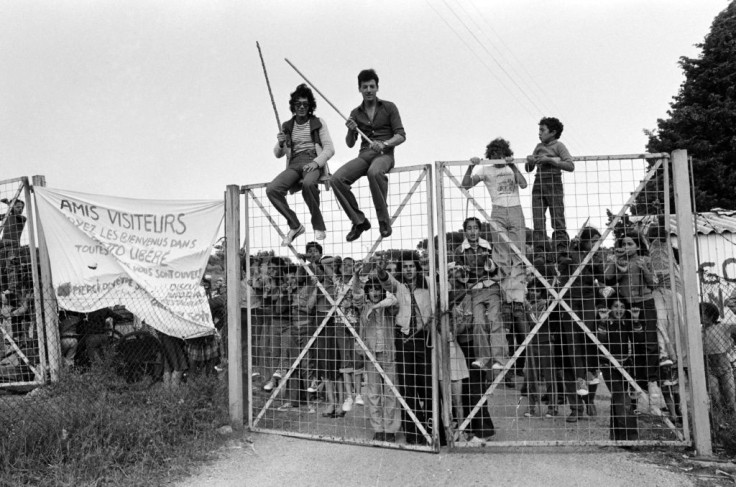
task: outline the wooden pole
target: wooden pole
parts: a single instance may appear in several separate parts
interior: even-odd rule
[[[230,421],[233,429],[242,430],[244,423],[244,410],[248,409],[247,398],[243,393],[243,387],[241,338],[240,279],[240,247],[239,243],[240,233],[239,219],[240,215],[240,189],[238,185],[228,185],[225,194],[225,221],[226,255],[227,308],[228,350],[228,386]]]
[[[326,102],[346,121],[348,120],[332,102],[310,81],[299,71],[300,70],[285,57],[285,61],[306,81]],[[373,141],[359,129],[356,128],[357,132],[365,139],[367,140],[370,145]]]
[[[712,451],[709,418],[709,405],[704,364],[704,356],[700,325],[698,279],[697,269],[698,261],[695,246],[696,235],[690,193],[687,150],[677,150],[672,153],[673,176],[676,204],[677,230],[683,290],[684,323],[686,324],[689,370],[689,393],[692,403],[692,421],[694,445],[699,456],[712,456]]]
[[[260,46],[258,42],[256,42],[259,55],[262,66],[263,71],[267,86],[270,99],[274,112],[277,123],[277,128],[280,133],[282,129],[279,117],[271,87],[266,68],[262,53]]]

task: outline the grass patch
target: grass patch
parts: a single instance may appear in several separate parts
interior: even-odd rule
[[[165,391],[160,384],[141,383],[127,384],[111,372],[112,368],[102,365],[82,373],[69,373],[59,382],[24,396],[0,396],[0,486],[90,486],[111,485],[120,486],[159,485],[181,477],[188,473],[193,464],[202,462],[222,441],[215,429],[228,422],[226,384],[215,377],[193,377],[176,392]]]

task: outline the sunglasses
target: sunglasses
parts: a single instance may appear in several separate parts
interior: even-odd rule
[[[308,108],[309,108],[309,102],[304,102],[298,101],[294,103],[294,106],[297,108],[301,107]]]

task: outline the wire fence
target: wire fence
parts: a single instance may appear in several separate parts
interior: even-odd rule
[[[550,179],[522,169],[525,161],[513,161],[529,182],[512,204],[498,204],[499,191],[507,196],[510,183],[491,168],[511,171],[508,164],[483,160],[471,168],[467,160],[398,168],[389,173],[387,203],[391,233],[382,238],[369,185],[362,179],[351,188],[371,227],[349,243],[345,237],[354,229],[329,186],[320,184],[321,208],[327,231],[322,239],[299,192],[285,198],[307,230],[289,245],[282,245],[290,229],[269,198],[268,184],[243,187],[245,242],[240,256],[214,255],[201,283],[216,330],[192,339],[163,334],[159,323],[148,323],[132,310],[156,306],[148,300],[124,307],[122,296],[111,291],[102,307],[90,311],[83,294],[66,288],[44,271],[44,232],[35,219],[29,184],[23,179],[0,182],[0,196],[7,199],[2,234],[2,345],[0,349],[0,414],[8,439],[48,425],[48,408],[64,411],[47,386],[70,374],[82,377],[97,366],[109,371],[110,384],[172,390],[179,388],[194,374],[221,380],[231,347],[243,348],[249,399],[248,424],[253,430],[317,439],[433,451],[445,444],[461,447],[491,445],[628,444],[686,444],[690,441],[685,350],[687,328],[681,318],[678,262],[671,245],[667,203],[636,206],[642,201],[665,201],[667,157],[610,156],[575,159],[576,169]],[[726,302],[736,289],[732,281],[721,278],[715,283],[701,283],[702,301],[716,304],[718,318],[702,330],[715,436],[734,425],[733,315]],[[228,292],[239,295],[243,343],[227,343]],[[225,265],[236,267],[243,278],[237,290],[224,286]],[[646,228],[629,218],[642,209],[655,209]]]

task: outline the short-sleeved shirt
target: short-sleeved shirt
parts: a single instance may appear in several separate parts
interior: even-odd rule
[[[479,166],[474,169],[472,179],[473,184],[482,181],[486,186],[494,206],[507,207],[520,206],[519,187],[513,170],[507,164],[503,167],[497,167],[493,165]]]
[[[362,104],[352,110],[350,116],[357,124],[359,129],[373,141],[385,141],[391,139],[394,135],[398,134],[406,138],[406,134],[401,119],[398,109],[394,103],[384,100],[378,99],[373,121],[369,118]],[[361,137],[361,141],[360,152],[369,149],[369,143]],[[393,153],[393,146],[384,150],[385,153]]]

